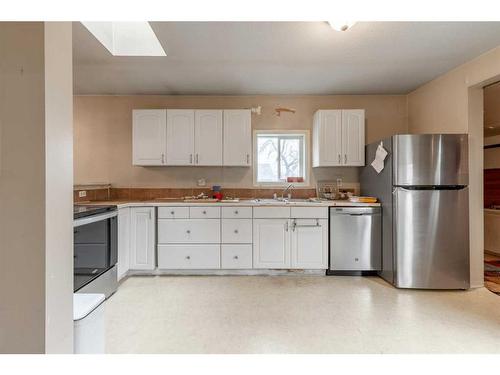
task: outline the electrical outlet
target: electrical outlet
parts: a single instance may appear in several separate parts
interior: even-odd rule
[[[197,186],[202,187],[206,186],[206,180],[205,178],[201,178],[197,180]]]
[[[342,182],[343,182],[342,178],[337,178],[336,180],[337,186],[338,188],[342,187]]]
[[[79,197],[82,198],[87,196],[86,191],[79,191]]]

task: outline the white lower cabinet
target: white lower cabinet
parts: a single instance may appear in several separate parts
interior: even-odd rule
[[[328,219],[254,219],[253,252],[253,268],[284,269],[328,269]]]
[[[220,243],[220,219],[158,219],[158,244],[182,243],[189,244],[195,243],[208,244],[216,244]]]
[[[324,269],[328,268],[328,219],[322,219],[316,220],[314,219],[298,219],[292,220],[291,227],[291,269]]]
[[[231,244],[238,244],[243,243],[252,244],[252,219],[222,219],[222,243]]]
[[[252,269],[252,244],[222,244],[221,247],[221,269]]]
[[[220,245],[210,245],[204,244],[202,245],[158,245],[158,269],[220,269]]]
[[[153,270],[155,267],[155,207],[132,207],[130,210],[130,270]]]
[[[118,249],[117,272],[117,276],[118,280],[122,279],[126,275],[129,270],[130,266],[130,262],[129,258],[130,252],[130,208],[126,207],[118,209]]]
[[[255,219],[253,222],[253,268],[276,269],[285,269],[290,268],[290,244],[289,219]]]

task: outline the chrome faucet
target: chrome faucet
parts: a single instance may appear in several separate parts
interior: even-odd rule
[[[291,183],[282,191],[281,198],[282,200],[286,199],[284,197],[285,193],[287,193],[287,192],[292,190],[294,187],[295,186]],[[288,198],[291,199],[291,193],[290,191]]]

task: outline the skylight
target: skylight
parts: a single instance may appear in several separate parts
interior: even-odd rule
[[[114,56],[166,56],[165,52],[154,32],[148,22],[81,22],[109,51]]]

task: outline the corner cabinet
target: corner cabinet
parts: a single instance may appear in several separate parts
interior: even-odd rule
[[[166,141],[167,143],[166,132],[167,111],[163,109],[155,109],[153,110],[133,110],[132,116],[133,120],[132,127],[132,141],[133,165],[140,166],[148,166],[165,165]]]
[[[365,111],[362,109],[353,109],[351,110],[319,110],[314,114],[313,125],[313,167],[346,166],[365,166]]]
[[[155,269],[155,230],[156,224],[154,207],[131,207],[130,210],[130,270],[151,270]]]

